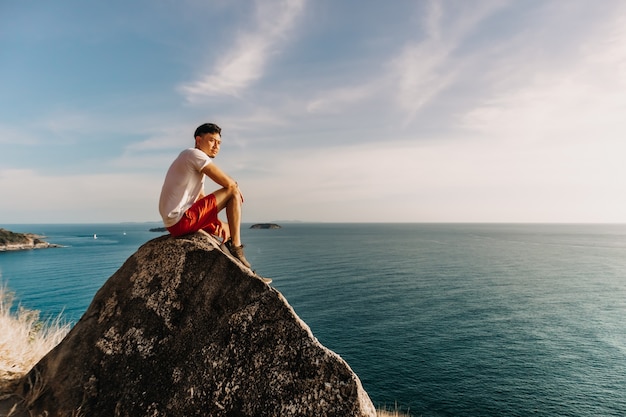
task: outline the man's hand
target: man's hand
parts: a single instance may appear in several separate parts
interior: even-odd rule
[[[218,223],[216,225],[214,233],[217,236],[222,239],[222,243],[226,242],[230,237],[230,233],[228,224],[223,222],[222,221],[218,219]]]
[[[243,194],[239,188],[237,183],[237,188],[239,191],[239,193],[241,197],[241,202],[243,205],[244,201],[244,197]]]

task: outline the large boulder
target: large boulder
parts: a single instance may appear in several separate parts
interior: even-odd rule
[[[64,416],[225,416],[233,417],[246,416],[375,416],[376,412],[360,381],[343,359],[320,344],[303,321],[298,317],[282,295],[220,250],[216,240],[202,232],[181,238],[163,236],[145,243],[98,291],[87,311],[63,341],[37,364],[21,382],[17,393],[23,400],[21,406],[29,415]]]

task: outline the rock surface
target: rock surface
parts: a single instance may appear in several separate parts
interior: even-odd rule
[[[278,291],[270,287],[219,249],[216,240],[204,234],[198,233],[178,239],[163,235],[146,243],[113,275],[97,293],[87,311],[63,341],[37,364],[20,383],[15,394],[22,399],[20,413],[27,415],[66,416],[225,416],[232,417],[255,416],[376,416],[376,411],[358,378],[340,357],[320,344]]]

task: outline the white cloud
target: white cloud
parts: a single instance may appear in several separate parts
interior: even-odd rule
[[[458,136],[436,141],[386,141],[374,144],[330,147],[316,150],[284,151],[277,157],[266,151],[249,158],[243,165],[271,168],[248,175],[235,173],[246,195],[245,217],[250,221],[289,219],[333,221],[418,221],[453,222],[476,221],[482,222],[587,221],[623,221],[626,210],[626,168],[622,162],[623,149],[588,143],[575,146],[512,147],[492,136],[480,139],[462,141]]]
[[[9,219],[11,223],[54,222],[98,222],[143,221],[157,220],[159,216],[157,207],[162,178],[141,174],[120,173],[73,175],[48,175],[30,169],[10,170],[0,170],[0,186],[5,204],[0,207],[0,218]]]
[[[458,10],[445,6],[450,4],[434,0],[429,3],[429,8],[423,23],[426,35],[424,39],[408,41],[391,61],[388,76],[395,92],[395,100],[406,116],[406,123],[410,122],[420,110],[461,77],[466,77],[463,59],[458,56],[457,49],[467,36],[477,29],[482,21],[502,8],[504,1],[488,1],[467,3]]]
[[[239,96],[271,70],[271,57],[282,51],[304,9],[304,1],[258,1],[250,25],[237,33],[223,58],[181,89],[192,102],[211,96],[200,106],[180,106],[178,99],[143,107],[136,96],[117,98],[124,106],[101,102],[97,109],[60,110],[53,102],[24,129],[0,125],[0,144],[58,144],[58,140],[102,140],[110,137],[109,160],[99,156],[97,169],[112,174],[54,175],[55,168],[90,170],[82,159],[58,152],[49,166],[17,171],[0,171],[0,190],[10,203],[0,207],[0,215],[15,221],[106,221],[155,219],[158,194],[167,166],[182,148],[191,145],[193,128],[204,121],[213,121],[224,127],[224,145],[217,163],[240,182],[246,196],[244,221],[289,219],[343,221],[626,221],[626,169],[621,159],[626,152],[624,110],[626,106],[626,11],[621,1],[605,2],[601,9],[584,1],[531,3],[495,1],[415,3],[414,8],[429,5],[417,26],[411,18],[371,37],[349,36],[322,53],[305,57],[306,72],[280,68],[281,80],[242,101],[216,95]],[[311,49],[329,27],[322,13],[338,10],[326,2],[311,12],[320,30],[303,41]],[[337,16],[346,31],[367,25],[392,23],[363,15]],[[298,63],[295,48],[289,62]]]
[[[528,146],[570,146],[575,143],[591,143],[597,146],[621,142],[626,130],[626,123],[623,114],[626,103],[626,96],[622,93],[626,88],[626,50],[622,47],[626,42],[625,19],[621,17],[593,27],[574,48],[564,52],[557,58],[550,56],[549,51],[543,52],[542,59],[537,59],[537,51],[524,51],[513,58],[508,54],[492,61],[492,68],[486,79],[492,88],[481,97],[476,97],[476,106],[468,110],[461,120],[461,126],[476,134],[483,136],[496,136],[514,146],[524,143]],[[512,63],[516,68],[515,76],[511,77],[510,70]],[[527,43],[537,45],[539,40],[532,42],[528,38]]]
[[[34,131],[26,131],[15,126],[5,125],[0,125],[0,144],[6,144],[26,146],[36,145],[36,144],[40,143],[40,140]]]
[[[252,83],[262,77],[268,60],[275,54],[288,35],[304,8],[305,0],[277,0],[273,1],[256,0],[256,17],[253,29],[240,32],[235,41],[231,52],[226,54],[209,74],[201,75],[199,80],[184,85],[180,88],[188,100],[192,101],[203,96],[225,95],[236,96]]]
[[[363,77],[363,71],[350,75],[351,82],[313,94],[313,98],[309,99],[306,108],[309,113],[338,114],[354,106],[364,107],[367,103],[373,103],[379,116],[382,111],[389,111],[396,114],[395,118],[401,120],[405,125],[411,123],[418,113],[433,102],[447,88],[456,83],[466,81],[470,75],[466,73],[468,61],[481,58],[474,56],[460,58],[457,50],[470,34],[480,29],[480,23],[500,10],[506,2],[498,0],[467,3],[460,6],[450,7],[448,3],[435,0],[426,3],[426,13],[420,9],[415,10],[415,14],[425,13],[420,26],[410,27],[405,39],[387,53],[375,57],[374,62],[388,62],[373,74],[368,70],[369,75]],[[390,109],[387,103],[392,103],[394,108]]]
[[[354,103],[369,99],[376,93],[379,92],[379,87],[374,83],[369,83],[365,85],[359,85],[352,87],[342,87],[329,91],[325,92],[307,103],[306,108],[309,113],[336,114],[344,112],[346,108]]]
[[[403,80],[406,91],[399,88],[393,92],[405,115],[411,116],[437,99],[440,105],[457,99],[465,104],[438,115],[450,124],[430,137],[411,126],[402,132],[406,140],[386,136],[372,142],[372,131],[358,131],[369,144],[350,145],[341,131],[327,133],[338,137],[333,147],[329,138],[322,149],[282,149],[279,155],[261,151],[241,165],[259,167],[255,174],[239,178],[247,196],[247,214],[254,220],[290,219],[338,221],[501,221],[610,222],[623,221],[626,210],[626,167],[621,160],[626,151],[626,123],[622,113],[626,105],[624,91],[626,27],[618,12],[590,23],[564,38],[553,39],[562,30],[558,19],[566,15],[553,2],[538,25],[514,30],[511,36],[484,41],[469,53],[459,54],[459,48],[487,16],[492,16],[501,4],[493,1],[471,15],[451,16],[446,8],[435,8],[427,26],[430,37],[425,41],[411,43],[402,48],[391,71],[377,78]],[[328,90],[309,102],[307,109],[317,115],[346,114],[349,104],[382,98],[385,88],[365,82]],[[464,96],[441,95],[443,89],[454,85]],[[367,119],[361,114],[360,123]]]
[[[143,132],[147,138],[138,142],[129,143],[124,150],[126,155],[139,154],[146,152],[151,152],[164,150],[175,149],[182,147],[188,147],[193,145],[193,136],[194,126],[180,124],[169,126],[153,125],[149,128],[153,130]]]

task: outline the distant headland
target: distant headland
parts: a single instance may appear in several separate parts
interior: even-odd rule
[[[250,225],[250,229],[280,229],[281,227],[280,225],[273,223],[258,223],[251,226]]]
[[[9,251],[25,250],[60,247],[60,245],[52,244],[44,241],[42,236],[30,233],[17,233],[1,228],[0,229],[0,252]]]

